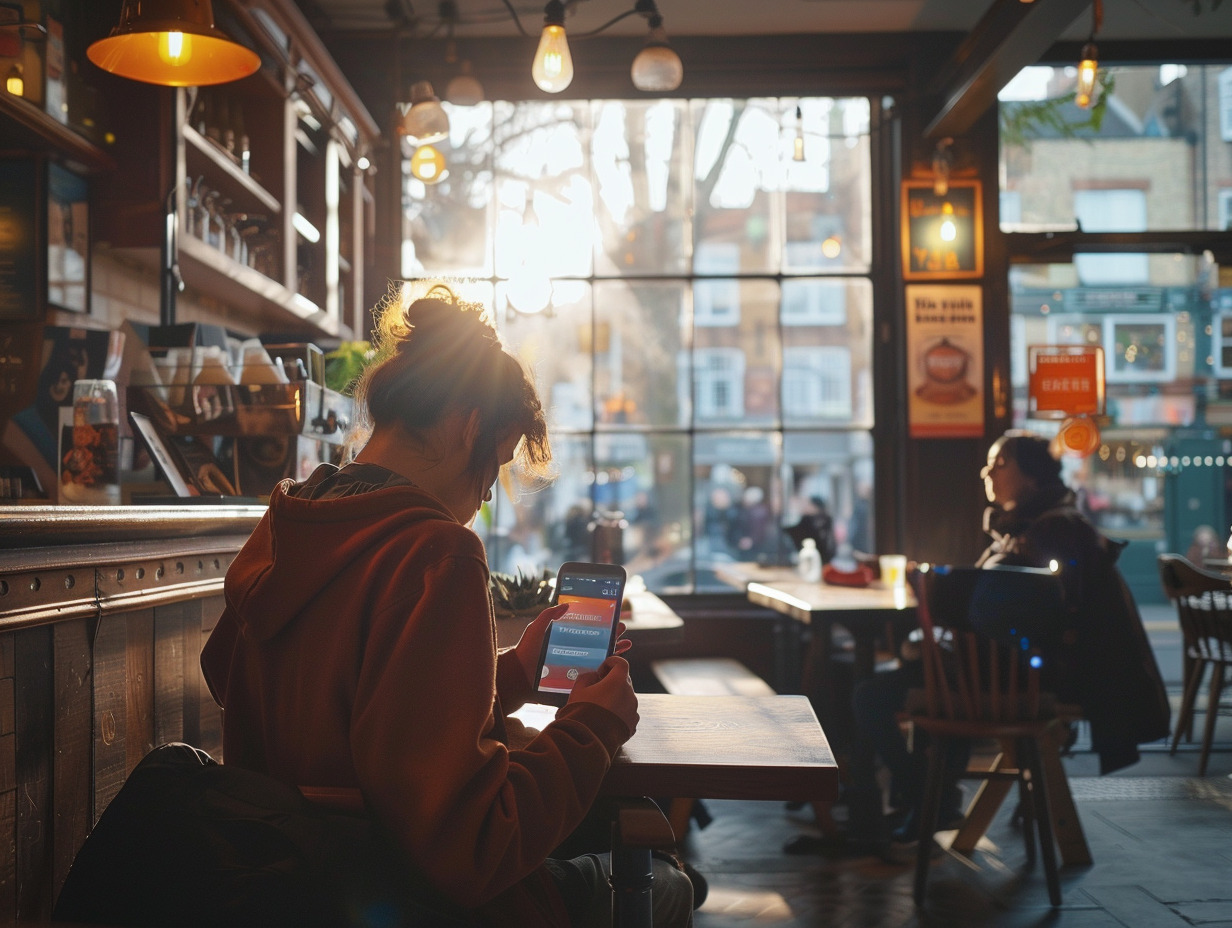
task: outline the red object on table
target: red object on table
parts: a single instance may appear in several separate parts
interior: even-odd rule
[[[866,565],[859,565],[853,570],[849,571],[836,568],[831,563],[823,566],[822,579],[827,584],[855,587],[867,587],[875,579],[873,570]]]

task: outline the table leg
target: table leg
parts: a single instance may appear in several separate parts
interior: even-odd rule
[[[611,872],[612,902],[612,923],[615,928],[653,928],[652,892],[653,874],[652,849],[670,849],[676,843],[671,827],[658,806],[649,799],[620,801],[612,827]]]

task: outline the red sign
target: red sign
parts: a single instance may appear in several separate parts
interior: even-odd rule
[[[1098,347],[1076,346],[1030,346],[1028,350],[1029,384],[1029,409],[1031,415],[1039,417],[1062,417],[1103,414],[1105,391],[1103,349]]]

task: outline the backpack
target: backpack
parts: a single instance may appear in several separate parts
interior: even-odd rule
[[[349,925],[466,926],[475,922],[436,892],[367,818],[329,812],[313,805],[294,787],[261,773],[218,763],[207,753],[181,742],[156,747],[133,770],[77,854],[58,897],[53,919],[96,925],[151,926],[345,926]]]

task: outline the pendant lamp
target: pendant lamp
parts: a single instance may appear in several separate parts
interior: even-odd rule
[[[94,42],[87,50],[88,59],[102,69],[129,79],[169,86],[204,86],[234,81],[254,73],[260,67],[260,58],[255,52],[233,41],[214,25],[211,0],[124,0],[119,23],[108,37]]]
[[[411,105],[404,115],[399,131],[417,145],[433,144],[448,137],[450,130],[450,122],[429,81],[419,81],[411,86]]]

